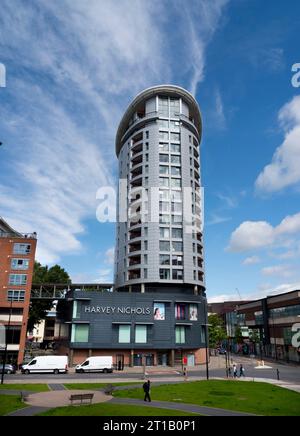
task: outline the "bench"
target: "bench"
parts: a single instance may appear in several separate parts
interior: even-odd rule
[[[94,394],[93,393],[89,393],[87,394],[74,394],[69,397],[70,402],[71,400],[71,404],[72,406],[74,401],[80,401],[82,405],[84,400],[89,400],[91,405],[92,401],[92,400],[94,396]]]

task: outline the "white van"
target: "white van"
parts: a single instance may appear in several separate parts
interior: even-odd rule
[[[52,356],[38,356],[31,360],[28,364],[22,365],[21,371],[26,374],[35,373],[52,373],[56,374],[68,372],[68,356]]]
[[[76,373],[93,372],[113,373],[113,360],[112,356],[93,356],[85,360],[82,364],[78,365],[77,365],[75,369]]]

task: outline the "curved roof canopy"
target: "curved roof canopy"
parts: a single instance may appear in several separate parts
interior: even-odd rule
[[[132,102],[128,107],[123,116],[120,122],[117,132],[115,145],[116,147],[116,151],[117,157],[121,149],[122,145],[121,141],[128,128],[130,120],[141,104],[152,97],[158,95],[172,97],[179,97],[183,99],[188,105],[190,110],[190,115],[194,120],[196,128],[201,136],[202,124],[200,110],[197,102],[191,93],[190,93],[183,88],[173,85],[159,85],[147,89],[138,94]]]

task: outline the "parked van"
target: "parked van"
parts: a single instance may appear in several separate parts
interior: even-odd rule
[[[113,360],[112,356],[93,356],[85,360],[82,364],[78,365],[77,365],[75,369],[76,373],[93,372],[113,373]]]
[[[22,365],[21,371],[26,374],[35,373],[52,373],[56,374],[68,372],[68,356],[52,356],[38,356],[31,360],[28,364]]]

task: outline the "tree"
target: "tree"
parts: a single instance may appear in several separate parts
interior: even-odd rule
[[[58,265],[54,265],[53,267],[43,266],[39,263],[35,261],[34,267],[33,280],[33,284],[41,285],[44,284],[53,284],[57,283],[62,284],[70,284],[71,280],[69,274],[63,268]],[[53,300],[35,300],[30,303],[29,317],[28,321],[27,330],[30,331],[33,329],[34,325],[39,323],[46,318],[47,313],[53,306]]]
[[[215,348],[220,345],[223,340],[227,338],[227,335],[222,318],[220,317],[216,314],[209,315],[208,322],[209,346],[211,348]]]
[[[243,343],[243,337],[242,330],[240,326],[237,326],[235,330],[235,337],[236,343],[241,344],[239,343]]]

